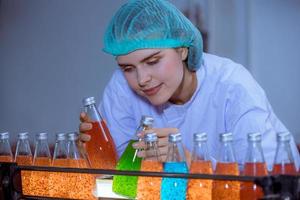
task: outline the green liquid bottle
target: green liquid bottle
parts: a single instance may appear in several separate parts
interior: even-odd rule
[[[117,164],[116,169],[119,170],[124,170],[139,171],[141,167],[141,164],[142,158],[136,156],[139,150],[134,149],[132,146],[133,143],[138,141],[136,140],[130,140],[125,150],[121,156]],[[138,177],[136,176],[127,176],[115,175],[113,178],[113,191],[118,194],[124,196],[131,198],[135,198],[137,193],[137,185]],[[146,116],[142,116],[140,125],[137,129],[136,134],[144,130],[151,129],[154,120],[152,117]],[[144,140],[141,138],[139,138],[139,142],[140,141]]]

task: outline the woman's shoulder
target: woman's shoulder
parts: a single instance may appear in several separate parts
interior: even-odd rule
[[[203,66],[206,73],[205,78],[208,87],[212,89],[214,93],[223,94],[221,95],[237,96],[234,94],[243,94],[247,96],[252,96],[256,98],[261,99],[259,97],[265,98],[265,92],[257,82],[249,71],[243,66],[229,59],[209,54],[205,54],[203,61]]]
[[[206,78],[209,79],[215,80],[217,83],[222,84],[228,84],[230,85],[235,84],[244,85],[256,83],[256,82],[249,71],[242,65],[233,61],[231,59],[214,55],[205,53],[203,59],[203,66],[206,72]]]

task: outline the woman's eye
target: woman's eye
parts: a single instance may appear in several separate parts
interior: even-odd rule
[[[129,72],[133,71],[134,68],[131,66],[125,66],[127,67],[122,67],[122,70],[125,72]]]
[[[158,60],[154,60],[152,61],[148,61],[147,64],[150,65],[154,65],[158,63],[160,61]]]

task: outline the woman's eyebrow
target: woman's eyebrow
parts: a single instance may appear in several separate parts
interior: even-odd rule
[[[162,51],[159,51],[155,52],[145,58],[144,58],[139,62],[144,62],[153,57],[156,55],[157,55]]]
[[[144,58],[139,62],[144,62],[153,57],[159,54],[160,53],[162,52],[160,51],[156,51],[158,52],[155,52],[151,54],[145,58]],[[127,63],[119,63],[117,64],[121,67],[124,67],[132,65],[133,64]]]

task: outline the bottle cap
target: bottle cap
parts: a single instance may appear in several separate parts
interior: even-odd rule
[[[41,140],[47,139],[48,134],[44,132],[42,133],[40,133],[36,134],[36,139]]]
[[[56,136],[56,140],[59,141],[67,139],[66,138],[66,133],[57,133]]]
[[[18,139],[23,139],[21,140],[28,139],[28,132],[22,132],[18,134]]]
[[[229,142],[233,140],[233,134],[230,132],[226,133],[221,133],[220,136],[220,141],[223,142]]]
[[[207,141],[207,134],[204,132],[200,133],[194,133],[194,141],[197,142],[202,142]]]
[[[96,103],[95,98],[93,97],[88,97],[84,98],[82,102],[84,106],[88,106]]]
[[[78,135],[77,132],[70,132],[72,133],[68,133],[68,140],[72,141],[76,141],[78,139]]]
[[[154,131],[153,133],[149,133],[145,135],[145,139],[144,137],[145,142],[153,142],[157,141],[158,138],[156,133]]]
[[[254,133],[249,133],[248,136],[248,140],[251,141],[256,142],[257,141],[261,141],[262,137],[261,133],[259,132],[252,132]]]
[[[180,142],[182,138],[181,135],[181,133],[172,133],[174,134],[170,134],[168,138],[169,140],[169,142]]]
[[[9,139],[9,133],[7,132],[2,132],[4,133],[0,133],[0,139]]]
[[[278,143],[280,141],[290,141],[291,137],[291,134],[288,132],[279,132],[281,133],[277,133],[277,139]]]
[[[141,123],[144,125],[148,126],[153,124],[154,120],[154,118],[150,116],[143,115],[141,119]]]

